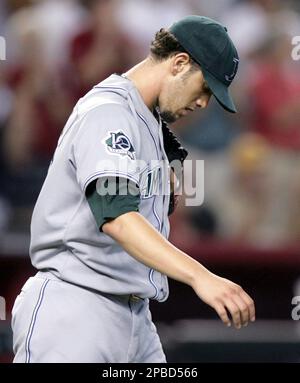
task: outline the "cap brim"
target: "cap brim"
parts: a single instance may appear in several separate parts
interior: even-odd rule
[[[228,111],[232,113],[236,113],[237,111],[229,91],[228,87],[209,73],[208,71],[202,68],[201,68],[205,79],[208,85],[216,99],[223,108]]]

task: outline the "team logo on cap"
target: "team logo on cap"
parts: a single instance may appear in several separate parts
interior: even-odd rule
[[[104,140],[108,151],[111,153],[127,156],[131,159],[135,159],[135,151],[129,139],[122,131],[117,131],[119,132],[109,132],[110,136]]]
[[[238,68],[239,60],[238,58],[234,58],[233,61],[234,65],[233,69],[233,73],[230,75],[225,75],[225,79],[229,82],[233,82],[232,81],[234,78],[237,72]]]

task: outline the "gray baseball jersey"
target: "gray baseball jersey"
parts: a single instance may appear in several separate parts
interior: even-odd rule
[[[45,181],[35,207],[32,218],[30,255],[33,265],[39,270],[47,270],[62,280],[100,292],[118,295],[131,294],[164,302],[168,296],[168,282],[166,276],[144,265],[125,252],[123,248],[109,236],[99,231],[85,196],[85,190],[92,181],[110,176],[125,177],[139,186],[141,196],[139,211],[153,226],[167,238],[169,234],[168,210],[170,181],[166,169],[167,157],[163,147],[161,124],[149,110],[132,82],[124,77],[114,74],[96,86],[77,103],[62,133]]]

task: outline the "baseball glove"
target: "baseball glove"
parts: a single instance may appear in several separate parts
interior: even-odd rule
[[[181,144],[177,138],[169,128],[167,124],[162,120],[162,128],[164,144],[164,148],[169,161],[171,166],[171,172],[170,176],[171,180],[171,187],[169,208],[168,215],[173,213],[178,203],[179,199],[179,195],[176,195],[175,186],[178,179],[181,180],[183,172],[183,164],[188,154],[187,149],[183,148]],[[176,161],[174,160],[179,160],[181,164],[181,174],[177,175],[173,166],[172,168],[172,161]]]

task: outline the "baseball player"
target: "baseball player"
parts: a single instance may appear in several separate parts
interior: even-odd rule
[[[174,209],[174,194],[172,189],[170,161],[177,159],[182,164],[187,154],[165,124],[171,123],[197,108],[206,108],[212,94],[227,111],[236,111],[228,89],[237,71],[238,55],[225,27],[207,17],[188,16],[156,34],[148,57],[123,75],[114,74],[96,86],[77,103],[61,135],[51,164],[32,216],[30,257],[38,272],[26,282],[15,302],[12,313],[13,343],[16,362],[167,362],[149,308],[149,300],[165,301],[169,296],[167,276],[189,285],[202,300],[214,309],[226,325],[233,323],[238,328],[255,320],[254,302],[241,287],[230,281],[213,274],[198,262],[168,242],[169,228],[168,216]]]

